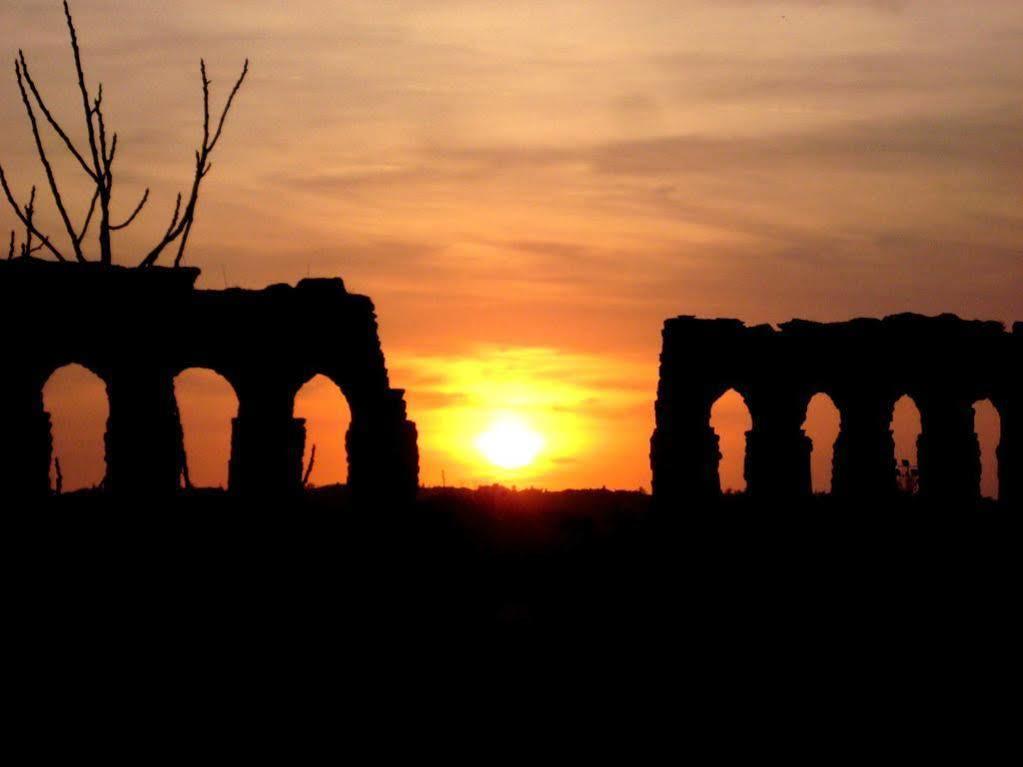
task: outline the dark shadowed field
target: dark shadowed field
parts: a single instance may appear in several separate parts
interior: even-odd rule
[[[216,689],[254,701],[277,700],[282,688],[322,713],[318,700],[347,700],[355,678],[388,700],[410,682],[406,670],[429,671],[447,682],[455,669],[471,668],[478,683],[493,686],[525,665],[556,686],[550,668],[581,670],[598,689],[612,668],[705,707],[704,716],[747,699],[773,710],[799,695],[808,711],[826,697],[858,711],[860,694],[900,716],[898,698],[878,700],[881,687],[939,701],[1010,685],[1008,660],[1018,647],[1018,539],[1014,517],[990,505],[966,513],[923,509],[910,499],[887,509],[839,509],[827,498],[816,498],[803,509],[758,509],[742,496],[725,497],[717,508],[656,512],[642,493],[427,489],[412,509],[355,508],[340,488],[327,488],[292,506],[241,507],[221,493],[200,493],[163,506],[112,507],[103,497],[81,494],[53,499],[45,508],[6,510],[2,554],[9,574],[4,611],[13,669],[42,706],[52,703],[47,690],[74,688],[85,697],[115,689],[126,701],[169,689],[189,703],[217,712],[217,700],[195,700],[198,689]]]
[[[315,491],[292,508],[243,506],[219,492],[201,492],[159,507],[114,508],[104,497],[82,493],[53,499],[47,507],[7,515],[5,541],[25,610],[42,610],[46,620],[69,620],[68,632],[90,624],[165,622],[169,630],[233,631],[269,621],[258,633],[289,628],[318,638],[386,625],[433,632],[454,628],[474,631],[629,630],[640,625],[691,632],[693,624],[768,626],[787,618],[823,629],[830,620],[901,622],[916,611],[991,610],[1019,573],[1012,516],[988,502],[969,512],[922,508],[912,497],[887,508],[842,508],[823,495],[794,510],[758,507],[742,496],[725,496],[716,508],[654,511],[649,496],[634,492],[425,489],[412,509],[357,509],[339,486]]]

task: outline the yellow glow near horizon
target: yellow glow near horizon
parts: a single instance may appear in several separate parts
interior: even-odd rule
[[[506,470],[520,469],[533,463],[545,444],[543,436],[533,429],[521,417],[513,415],[503,415],[494,420],[488,429],[476,438],[475,444],[480,453],[493,465]]]
[[[406,356],[393,375],[407,391],[410,414],[418,427],[423,484],[470,486],[498,483],[557,488],[626,483],[620,471],[628,465],[624,451],[630,443],[643,440],[652,426],[652,410],[647,401],[650,386],[631,386],[631,380],[647,371],[648,366],[621,360],[610,366],[604,357],[573,353],[556,348],[477,346],[460,356]],[[611,422],[622,418],[636,433],[612,438]],[[490,448],[503,436],[517,448]],[[521,451],[519,459],[496,454],[496,450]],[[536,450],[536,438],[523,436],[523,431],[537,435],[543,442]],[[519,425],[494,428],[507,420]],[[589,473],[582,477],[581,466]]]

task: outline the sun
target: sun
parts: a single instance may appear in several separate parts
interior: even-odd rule
[[[477,436],[475,444],[480,453],[492,464],[500,468],[510,470],[522,468],[532,463],[544,447],[545,441],[543,437],[526,423],[522,418],[515,416],[503,416],[494,420],[486,431]]]

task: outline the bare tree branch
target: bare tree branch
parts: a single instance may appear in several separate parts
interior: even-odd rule
[[[79,243],[83,240],[89,228],[100,192],[99,186],[98,185],[93,195],[87,215],[81,231],[78,236]]]
[[[242,72],[231,91],[219,120],[217,130],[209,147],[210,151],[214,148],[222,133],[227,115],[232,107],[234,99],[241,87],[247,75],[249,66],[249,61],[247,58],[244,63]]]
[[[108,147],[105,119],[102,111],[103,93],[103,87],[101,82],[97,87],[97,95],[94,101],[93,112],[95,116],[99,138],[99,148],[100,225],[99,238],[101,263],[108,264],[112,263],[112,251],[110,217],[110,205],[113,183],[113,178],[111,167],[117,146],[117,135],[113,133],[112,144]]]
[[[81,60],[80,49],[78,44],[77,35],[67,0],[64,0],[63,5],[67,24],[69,31],[79,87],[81,93],[84,111],[87,125],[89,142],[95,176],[98,180],[101,174],[101,170],[90,104],[90,97],[86,85]]]
[[[94,106],[90,106],[90,96],[85,80],[77,34],[67,0],[64,0],[63,5],[70,38],[86,124],[95,178],[99,191],[100,223],[99,239],[101,264],[112,264],[112,252],[109,227],[110,187],[108,171],[112,158],[108,158],[106,151],[105,128],[101,110],[102,98],[102,85],[99,86]],[[94,113],[99,127],[102,143],[97,140],[96,129],[93,119]]]
[[[193,203],[191,207],[191,214],[183,232],[174,264],[175,267],[179,266],[183,258],[195,216],[195,203],[198,197],[199,185],[212,168],[212,164],[208,159],[222,133],[226,118],[230,110],[236,95],[240,89],[248,73],[249,62],[246,58],[241,73],[230,93],[219,119],[217,131],[209,141],[209,88],[210,82],[206,76],[205,62],[201,60],[201,70],[203,82],[204,122],[203,151],[197,155],[197,172],[193,192]]]
[[[49,110],[29,72],[28,66],[23,51],[19,49],[18,55],[20,60],[22,72],[37,104],[52,128],[63,141],[70,152],[76,159],[89,177],[95,179],[95,174],[62,127],[56,120]]]
[[[49,161],[39,132],[37,120],[24,83],[20,62],[16,62],[15,69],[17,81],[25,109],[28,116],[40,160],[44,168],[51,191],[58,211],[71,240],[76,259],[81,262],[85,261],[80,245],[76,238],[75,229],[71,222],[59,190],[52,167]]]
[[[105,171],[107,157],[107,143],[105,125],[102,112],[103,91],[102,82],[98,86],[97,96],[95,97],[92,112],[96,119],[99,139],[99,156],[101,165]]]
[[[114,231],[123,229],[130,225],[144,207],[148,200],[150,191],[147,187],[142,198],[130,216],[122,224],[110,226],[111,231]]]
[[[210,116],[209,107],[209,87],[211,83],[207,76],[205,61],[201,57],[200,62],[200,68],[202,84],[203,100],[203,139],[202,146],[205,148],[209,146],[209,120]]]
[[[11,230],[10,239],[9,249],[8,254],[8,260],[12,260],[14,257],[15,240],[16,234],[14,230]]]
[[[50,109],[31,74],[24,51],[19,50],[15,65],[16,78],[41,163],[58,212],[69,237],[75,261],[86,262],[82,244],[98,211],[99,262],[103,264],[112,264],[112,233],[127,228],[137,219],[148,203],[151,190],[147,188],[136,206],[122,223],[113,224],[111,220],[112,194],[115,178],[112,169],[118,146],[118,133],[108,132],[103,108],[104,98],[103,84],[97,84],[95,94],[90,93],[86,80],[78,37],[68,0],[63,0],[63,9],[68,30],[87,135],[88,146],[81,150]],[[212,170],[210,157],[221,137],[229,114],[248,73],[249,63],[247,58],[215,122],[211,113],[210,98],[211,83],[204,59],[200,59],[203,116],[201,145],[195,153],[196,162],[191,188],[177,195],[173,215],[164,235],[140,263],[140,267],[153,266],[171,244],[176,244],[174,267],[181,265],[195,219],[202,181]],[[36,109],[43,115],[47,123],[95,186],[84,221],[79,229],[72,223],[41,135]],[[6,198],[27,231],[20,254],[27,255],[46,247],[59,261],[68,261],[48,237],[39,232],[34,222],[35,188],[29,205],[22,207],[15,198],[0,167],[0,178]],[[9,249],[9,258],[14,258],[16,239]]]
[[[176,203],[170,226],[169,226],[165,237],[173,231],[178,221],[182,199],[182,195],[178,192],[176,199]]]
[[[201,148],[195,152],[196,163],[192,186],[184,210],[178,218],[180,207],[180,197],[171,226],[164,237],[150,252],[140,264],[141,267],[153,266],[167,247],[180,238],[174,262],[175,268],[181,264],[195,217],[201,183],[212,167],[209,157],[221,134],[235,96],[241,87],[248,73],[249,61],[246,59],[241,73],[234,85],[218,121],[217,131],[211,137],[210,123],[209,87],[211,83],[208,77],[204,60],[200,61],[203,102],[203,136]]]
[[[183,258],[184,253],[194,220],[200,184],[205,175],[203,168],[204,161],[199,153],[197,153],[197,167],[192,196],[187,214],[187,221],[184,221],[184,227],[182,231],[177,253],[174,260],[174,266],[178,267]]]
[[[36,228],[30,218],[26,218],[25,213],[17,202],[8,184],[2,165],[0,165],[0,185],[9,203],[18,219],[25,225],[27,230],[36,236],[57,259],[63,262],[67,260],[55,246],[51,243],[49,239]]]
[[[32,223],[34,219],[35,210],[36,188],[37,187],[33,186],[30,193],[30,199],[24,210],[26,222],[26,228],[25,241],[22,247],[22,256],[27,257],[38,248],[33,246],[32,237]]]
[[[105,162],[109,173],[115,157],[118,144],[118,134],[115,132],[112,137],[112,141],[110,151]]]

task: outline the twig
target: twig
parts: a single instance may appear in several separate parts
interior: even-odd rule
[[[20,60],[22,71],[36,102],[52,128],[63,141],[70,152],[76,159],[88,175],[95,180],[95,174],[67,134],[53,116],[49,110],[30,74],[26,59],[22,50],[19,49],[18,55]]]
[[[87,126],[88,135],[94,173],[94,177],[99,183],[101,172],[101,168],[97,148],[95,132],[92,119],[92,113],[89,102],[90,98],[86,85],[76,31],[67,0],[64,0],[63,4],[67,25],[69,30],[72,49]]]
[[[169,226],[165,235],[165,239],[173,231],[178,221],[179,217],[182,199],[181,193],[178,193],[176,199],[175,209]]]
[[[181,459],[181,476],[184,488],[186,490],[190,491],[194,489],[190,476],[188,464],[187,455],[183,455]]]
[[[236,82],[226,102],[225,106],[218,123],[218,127],[209,148],[211,152],[219,140],[222,133],[227,115],[231,108],[234,100],[242,85],[248,71],[249,64],[249,60],[246,59],[243,66],[243,70],[240,76]]]
[[[63,5],[68,28],[86,125],[94,176],[99,193],[100,213],[100,227],[99,238],[101,263],[111,264],[112,258],[109,223],[110,190],[111,180],[108,173],[112,158],[106,156],[105,135],[105,126],[100,107],[102,100],[102,85],[99,86],[95,103],[95,110],[90,105],[90,96],[85,80],[77,34],[67,0],[64,0]],[[94,113],[103,139],[101,156],[101,145],[97,142],[96,129],[93,119]]]
[[[117,225],[111,225],[110,227],[111,231],[121,230],[129,226],[141,211],[148,200],[150,190],[147,187],[142,198],[135,209],[124,223]]]
[[[33,247],[31,229],[35,211],[36,186],[33,186],[30,193],[30,199],[24,210],[27,223],[26,228],[25,241],[22,248],[22,257],[26,257],[39,248]]]
[[[44,168],[51,191],[58,211],[71,240],[76,259],[80,261],[85,261],[80,245],[76,238],[75,230],[71,222],[59,190],[52,167],[47,157],[39,131],[37,120],[24,83],[20,62],[16,62],[15,69],[17,82],[31,127],[40,160]]]
[[[303,476],[302,485],[304,488],[309,486],[309,482],[315,465],[316,450],[316,446],[314,443],[311,448],[310,461]]]
[[[55,467],[55,473],[56,495],[62,495],[63,489],[63,476],[59,459],[59,457],[55,457],[54,461]]]
[[[83,240],[89,228],[100,192],[98,185],[97,188],[93,195],[87,215],[81,231],[78,236],[79,243]]]
[[[30,218],[26,218],[25,214],[21,207],[17,202],[12,193],[8,184],[2,165],[0,165],[0,185],[9,203],[18,219],[25,225],[27,230],[36,236],[45,246],[59,261],[63,262],[67,260],[45,235],[44,235],[35,227]]]
[[[179,194],[171,224],[163,238],[147,255],[140,264],[141,267],[149,267],[156,263],[165,249],[180,238],[176,255],[173,263],[176,268],[182,261],[196,213],[197,204],[202,181],[210,171],[212,166],[208,158],[218,142],[235,97],[240,89],[248,73],[249,62],[246,58],[243,68],[230,93],[218,121],[217,129],[211,136],[210,121],[209,88],[211,82],[208,77],[204,59],[200,61],[203,102],[203,134],[201,148],[195,152],[195,172],[191,189],[183,211],[181,209],[182,196]]]
[[[111,168],[117,145],[117,133],[113,134],[109,150],[104,116],[102,111],[103,91],[102,82],[97,87],[97,95],[94,101],[93,114],[95,115],[99,136],[99,157],[100,226],[99,238],[101,263],[108,264],[112,262],[112,251],[110,217],[110,205],[113,183],[113,177]]]
[[[112,170],[118,147],[118,134],[107,130],[103,108],[104,94],[102,82],[91,94],[86,81],[78,37],[68,0],[63,0],[63,8],[69,35],[87,137],[87,147],[79,147],[48,106],[30,71],[24,51],[19,49],[15,64],[17,83],[53,199],[71,243],[74,259],[80,262],[87,261],[82,246],[98,209],[100,263],[112,264],[111,234],[129,227],[143,211],[150,197],[150,188],[146,189],[137,205],[121,224],[111,223],[111,206],[114,177]],[[181,265],[195,220],[201,184],[212,168],[210,157],[223,133],[228,115],[247,76],[250,62],[246,59],[241,72],[230,91],[221,111],[214,124],[210,106],[211,83],[204,60],[200,60],[203,107],[202,142],[195,154],[196,163],[191,189],[177,195],[173,215],[164,235],[140,263],[140,267],[153,266],[169,246],[176,243],[175,267]],[[95,186],[85,219],[79,229],[72,223],[41,135],[36,109],[40,112],[65,147]],[[34,199],[24,208],[17,202],[0,165],[0,184],[9,203],[26,230],[25,241],[20,251],[23,256],[45,248],[60,262],[69,260],[34,224]],[[16,236],[8,252],[8,259],[15,258]]]

